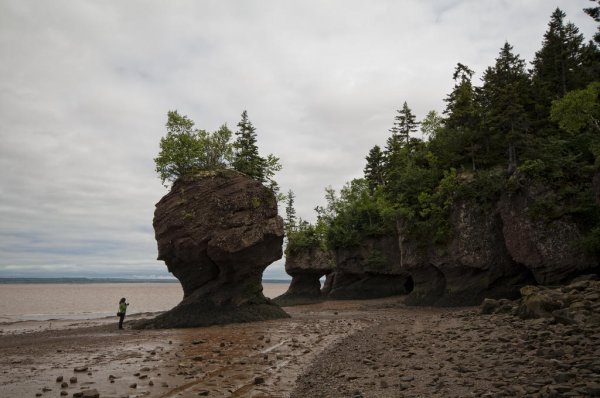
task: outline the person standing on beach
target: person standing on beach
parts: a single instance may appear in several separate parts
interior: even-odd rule
[[[122,298],[119,302],[119,307],[118,311],[117,316],[119,316],[119,329],[123,329],[123,323],[128,305],[130,304],[126,302],[126,298]]]

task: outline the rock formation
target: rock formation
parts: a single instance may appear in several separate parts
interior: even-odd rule
[[[539,203],[561,203],[552,191],[526,181],[519,181],[519,188],[502,193],[498,199],[483,204],[474,199],[463,199],[452,204],[449,216],[450,233],[446,242],[438,243],[416,240],[409,235],[402,219],[397,219],[396,234],[374,238],[366,238],[356,247],[335,249],[335,267],[329,275],[321,295],[336,299],[354,299],[382,297],[409,293],[405,303],[412,305],[457,306],[478,305],[486,298],[511,299],[519,297],[522,286],[534,284],[547,285],[564,283],[577,275],[598,271],[598,259],[586,255],[576,244],[584,237],[577,223],[566,215],[536,217],[534,210]],[[312,297],[318,297],[317,277],[325,274],[316,264],[314,253],[307,252],[302,255],[302,274],[295,266],[285,267],[291,275],[296,275],[291,290],[310,289]],[[594,180],[595,194],[600,195],[600,173]],[[292,265],[300,261],[293,255],[286,260]]]
[[[536,186],[521,189],[512,195],[505,194],[498,203],[498,207],[503,226],[503,234],[505,245],[512,259],[528,268],[532,273],[537,283],[542,284],[555,284],[564,282],[570,277],[579,273],[587,271],[595,265],[596,261],[586,256],[576,245],[582,235],[577,225],[567,217],[562,217],[549,220],[536,220],[530,216],[532,204],[537,200],[543,199],[547,200],[553,193]]]
[[[472,202],[459,202],[453,207],[450,218],[451,238],[445,246],[430,246],[424,249],[408,239],[403,238],[402,225],[398,223],[401,251],[401,267],[412,275],[414,282],[414,290],[407,299],[407,304],[448,306],[457,305],[477,305],[486,297],[516,297],[520,287],[532,282],[530,272],[511,258],[505,247],[501,219],[497,213]]]
[[[306,248],[299,248],[287,254],[286,257],[285,270],[293,278],[288,291],[274,300],[277,304],[286,305],[302,304],[319,301],[322,297],[320,283],[320,278],[331,273],[334,267],[334,258],[331,252],[320,247],[308,247]]]
[[[406,294],[412,290],[413,280],[406,271],[400,269],[398,241],[396,237],[383,237],[366,239],[359,246],[350,248],[341,248],[336,251],[336,267],[332,285],[328,297],[335,299],[364,299]]]
[[[268,265],[282,256],[283,228],[282,218],[278,216],[276,199],[271,191],[258,182],[240,173],[230,170],[215,172],[205,172],[182,178],[174,183],[170,192],[157,203],[153,222],[158,248],[158,259],[165,262],[169,270],[182,284],[184,295],[182,302],[172,309],[152,320],[141,323],[138,327],[190,327],[288,317],[282,309],[263,296],[261,280],[263,271]]]

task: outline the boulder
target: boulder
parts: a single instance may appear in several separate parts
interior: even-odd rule
[[[141,322],[135,327],[146,328],[190,327],[237,322],[243,322],[288,317],[286,313],[262,294],[261,280],[264,269],[282,256],[283,223],[277,212],[277,203],[273,192],[254,179],[232,170],[204,172],[180,178],[173,185],[169,193],[157,203],[153,222],[158,248],[158,260],[163,260],[169,270],[182,284],[184,296],[182,302],[172,309],[151,320]]]
[[[519,317],[528,319],[547,318],[555,322],[568,325],[573,324],[581,324],[596,327],[600,326],[600,281],[588,280],[583,280],[558,288],[550,288],[538,286],[527,286],[521,289],[522,299],[517,312]]]

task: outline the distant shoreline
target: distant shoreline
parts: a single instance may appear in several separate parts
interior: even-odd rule
[[[173,278],[157,279],[143,279],[137,278],[133,279],[123,278],[88,278],[74,277],[70,278],[0,278],[0,285],[3,284],[81,284],[104,283],[180,283],[177,279]],[[263,279],[262,283],[276,283],[289,284],[292,280],[268,279]]]

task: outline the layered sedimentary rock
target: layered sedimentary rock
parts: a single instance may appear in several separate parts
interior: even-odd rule
[[[283,228],[282,218],[278,216],[276,199],[271,191],[258,182],[238,172],[228,170],[215,172],[205,172],[179,179],[173,185],[170,192],[157,203],[153,222],[158,248],[158,259],[164,261],[170,271],[182,284],[184,295],[182,302],[174,308],[152,320],[139,325],[141,327],[188,327],[235,322],[242,322],[287,317],[286,313],[262,294],[261,274],[268,265],[282,256]]]
[[[530,216],[532,204],[540,198],[546,198],[553,193],[539,187],[531,186],[522,189],[512,195],[504,194],[497,206],[502,219],[504,242],[511,257],[517,262],[523,265],[531,271],[537,283],[542,284],[555,284],[564,282],[570,277],[594,267],[595,259],[588,258],[583,251],[577,248],[577,242],[581,241],[582,235],[577,225],[567,217],[549,220],[545,219],[536,220]]]
[[[519,288],[532,281],[530,272],[511,258],[504,244],[502,229],[502,221],[497,213],[472,202],[459,202],[453,207],[450,218],[451,237],[446,245],[421,247],[407,239],[402,239],[400,244],[402,248],[402,267],[413,276],[415,286],[413,291],[407,299],[407,303],[418,305],[437,305],[441,306],[478,304],[486,297],[514,297],[518,295]],[[399,222],[398,229],[402,232],[402,226]]]
[[[335,299],[362,299],[383,297],[406,294],[412,290],[413,281],[409,274],[400,268],[398,240],[395,236],[383,236],[383,237],[365,239],[359,246],[348,248],[340,248],[336,250],[336,267],[328,297]]]
[[[300,304],[318,301],[322,298],[320,282],[320,278],[331,273],[335,266],[333,253],[320,247],[309,247],[305,248],[299,248],[290,252],[286,256],[285,271],[293,277],[288,291],[274,300],[277,304],[286,305]]]
[[[567,216],[550,217],[545,214],[536,216],[534,210],[536,203],[545,202],[558,203],[552,191],[536,185],[523,183],[522,187],[512,192],[503,193],[497,203],[483,207],[474,201],[455,203],[450,213],[451,237],[445,245],[422,244],[403,237],[402,222],[398,223],[402,268],[412,275],[415,287],[406,303],[418,305],[471,305],[480,303],[483,298],[517,298],[520,287],[529,284],[550,285],[564,283],[574,276],[599,270],[597,259],[589,257],[577,246],[583,235],[577,224]]]

